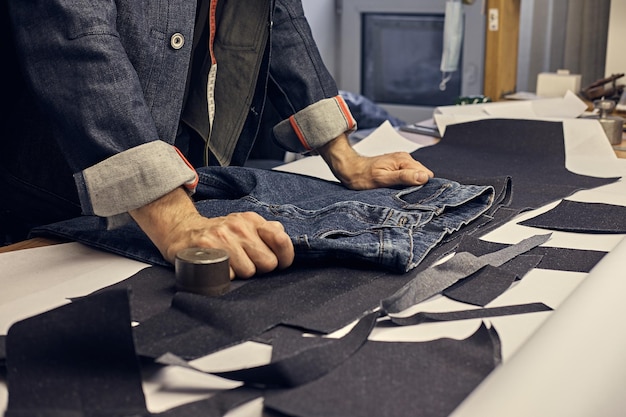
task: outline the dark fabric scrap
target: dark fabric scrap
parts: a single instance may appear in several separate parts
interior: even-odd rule
[[[277,325],[297,317],[326,309],[333,309],[335,299],[346,292],[368,283],[385,274],[380,271],[363,271],[338,267],[328,268],[312,267],[279,272],[255,279],[221,297],[210,297],[180,292],[173,297],[171,307],[143,322],[134,329],[138,353],[144,356],[155,358],[169,352],[185,359],[193,359],[257,336]],[[359,311],[349,310],[344,318],[348,323],[363,316],[368,310]]]
[[[514,315],[546,311],[550,311],[553,309],[542,303],[531,303],[527,304],[500,307],[482,308],[449,312],[420,312],[408,317],[390,317],[390,322],[396,325],[404,326],[411,325],[418,325],[423,323],[449,321],[465,320],[472,319]]]
[[[594,233],[617,234],[626,233],[626,207],[624,206],[601,203],[587,203],[567,200],[563,200],[554,208],[546,212],[527,220],[517,223],[521,225],[552,230],[579,233]]]
[[[516,274],[509,272],[504,269],[487,265],[487,266],[454,284],[443,291],[443,295],[454,300],[474,305],[483,306],[490,302],[506,291],[517,278]]]
[[[525,239],[514,245],[477,257],[467,252],[457,252],[452,258],[441,264],[415,274],[414,278],[390,297],[381,300],[381,310],[390,314],[398,313],[443,291],[459,280],[467,277],[488,265],[499,267],[514,258],[547,241],[551,235],[538,235]]]
[[[151,318],[135,328],[138,352],[142,355],[154,358],[170,352],[187,359],[192,359],[255,337],[279,324],[285,324],[323,333],[338,329],[359,318],[379,305],[381,298],[392,295],[413,276],[409,274],[401,275],[334,267],[326,268],[311,267],[291,270],[256,278],[220,298],[210,298],[182,293],[177,295],[171,308]],[[452,245],[446,251],[453,249]]]
[[[443,295],[454,300],[474,305],[483,306],[487,304],[505,292],[515,280],[522,278],[540,262],[542,257],[538,255],[520,255],[504,264],[500,267],[487,266],[467,277],[457,282],[443,291]]]
[[[86,296],[86,297],[113,289],[127,289],[130,295],[131,315],[132,320],[141,323],[153,316],[166,310],[170,307],[173,298],[177,291],[175,283],[175,273],[173,269],[159,266],[148,266],[120,282],[98,290]],[[249,282],[246,280],[236,280],[231,283],[230,292]]]
[[[527,254],[535,256],[541,256],[541,260],[537,266],[538,269],[556,270],[576,272],[588,272],[608,253],[603,251],[584,250],[544,246],[540,246],[530,250]],[[471,236],[465,235],[461,239],[456,250],[472,253],[476,256],[479,256],[502,249],[509,245],[500,243],[484,241]]]
[[[444,263],[437,265],[418,274],[397,292],[390,297],[385,298],[381,302],[381,309],[386,313],[392,314],[398,313],[431,297],[440,293],[447,288],[458,281],[476,272],[488,264],[466,252],[456,253],[450,260],[448,260]]]
[[[149,266],[139,271],[128,278],[120,282],[98,290],[88,296],[115,289],[127,289],[130,295],[131,319],[140,323],[157,314],[169,308],[172,298],[176,292],[174,271],[172,269],[158,266]]]
[[[257,398],[264,393],[260,390],[243,386],[235,389],[220,391],[207,399],[194,402],[182,405],[163,412],[149,415],[152,417],[219,417],[223,416],[233,409]]]
[[[429,167],[433,168],[438,176],[467,184],[478,175],[487,178],[510,176],[513,181],[511,208],[521,209],[536,208],[568,196],[580,189],[589,189],[614,182],[619,178],[598,178],[575,174],[565,169],[565,149],[562,123],[532,120],[487,119],[447,126],[445,134],[440,142],[433,146],[421,148],[412,153],[413,157]]]
[[[315,343],[293,352],[289,355],[265,365],[228,371],[216,372],[212,374],[229,379],[243,382],[247,385],[263,387],[296,387],[316,380],[334,369],[353,355],[366,341],[379,316],[379,313],[371,313],[363,318],[344,336],[338,339],[332,339],[323,344]],[[170,354],[166,354],[156,360],[162,364],[180,366],[195,369],[189,363],[178,357]]]
[[[9,357],[7,361],[9,392],[9,405],[5,415],[11,417],[39,416],[44,417],[72,416],[95,417],[135,416],[158,417],[219,417],[236,407],[262,395],[262,391],[245,387],[219,392],[207,399],[174,408],[161,413],[152,414],[147,411],[142,388],[141,372],[132,341],[128,296],[125,288],[111,288],[75,300],[70,304],[17,323],[11,328],[7,337]]]
[[[0,335],[0,367],[1,367],[5,366],[6,354],[6,336],[2,335]]]
[[[500,348],[499,339],[494,329],[487,329],[483,324],[474,335],[463,341],[444,339],[421,343],[390,343],[369,341],[347,361],[325,376],[308,384],[293,389],[267,392],[265,398],[266,409],[292,416],[306,417],[310,416],[399,417],[445,416],[450,414],[458,405],[500,362]]]
[[[330,333],[347,325],[367,312],[371,311],[379,305],[381,296],[392,294],[407,280],[392,274],[386,274],[342,294],[313,310],[296,315],[282,321],[281,324],[320,333]]]
[[[521,279],[528,273],[533,269],[537,267],[544,257],[542,255],[530,254],[532,252],[532,248],[530,251],[525,254],[517,256],[499,267],[500,268],[512,273],[516,275],[516,279]]]
[[[538,269],[578,272],[586,273],[590,272],[593,268],[608,252],[593,250],[583,250],[567,248],[549,247],[539,247],[530,252],[542,256],[541,262],[537,266]]]
[[[118,290],[83,299],[16,323],[9,330],[6,343],[7,357],[7,380],[9,388],[9,400],[5,417],[41,416],[123,416],[147,414],[139,365],[134,349],[127,292]]]
[[[278,326],[265,335],[266,338],[270,338],[269,343],[272,347],[272,353],[271,358],[274,363],[290,356],[295,352],[332,342],[334,339],[322,337],[315,337],[305,336],[304,331],[286,326]]]
[[[380,300],[390,296],[396,292],[419,272],[428,268],[436,262],[454,251],[458,243],[456,239],[452,239],[436,246],[418,266],[409,273],[399,275],[387,273],[372,276],[370,280],[361,272],[356,270],[349,274],[344,275],[344,279],[353,280],[357,277],[362,284],[348,289],[335,297],[326,302],[320,302],[315,309],[308,311],[302,311],[280,323],[320,333],[330,333],[349,324],[380,305]],[[328,279],[334,279],[335,274],[341,274],[341,270],[333,269],[328,270]],[[294,282],[294,286],[302,285],[298,282]]]

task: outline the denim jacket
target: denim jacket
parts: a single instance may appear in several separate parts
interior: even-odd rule
[[[174,147],[185,102],[191,64],[197,3],[189,0],[121,0],[98,2],[86,0],[8,0],[18,50],[26,78],[45,114],[53,120],[52,131],[73,172],[83,212],[109,218],[110,226],[128,219],[127,212],[143,205],[184,184],[193,192],[198,177],[181,152]],[[221,165],[242,164],[252,147],[256,130],[245,131],[253,138],[240,139],[245,123],[257,124],[267,94],[284,118],[274,129],[275,138],[285,149],[301,152],[319,147],[356,125],[339,94],[335,83],[323,64],[314,43],[299,0],[220,0],[222,4],[215,42],[219,71],[216,86],[216,117],[208,146]],[[47,159],[43,156],[34,163],[45,164]]]
[[[222,216],[232,212],[253,211],[267,219],[280,222],[293,242],[297,259],[333,259],[350,260],[377,265],[396,272],[406,272],[418,266],[427,254],[442,240],[487,212],[494,203],[495,191],[492,186],[463,185],[451,180],[436,178],[421,186],[402,188],[383,188],[361,191],[350,190],[337,183],[290,173],[241,167],[205,167],[198,170],[199,178],[196,207],[201,214],[208,217]],[[168,265],[158,251],[136,224],[130,223],[114,230],[103,230],[95,217],[83,216],[78,218],[45,226],[34,230],[35,234],[52,234],[77,241],[134,259],[158,265]]]

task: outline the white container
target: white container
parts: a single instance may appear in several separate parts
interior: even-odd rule
[[[570,74],[569,70],[559,70],[555,73],[542,73],[538,74],[536,91],[536,95],[540,97],[563,97],[568,90],[578,94],[581,88],[581,74]]]

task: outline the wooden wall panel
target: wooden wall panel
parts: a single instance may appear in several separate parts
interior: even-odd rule
[[[515,92],[516,88],[519,31],[520,17],[520,0],[487,0],[485,64],[484,93],[494,101],[501,100],[505,94]]]

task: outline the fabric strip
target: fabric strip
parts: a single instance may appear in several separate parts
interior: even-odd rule
[[[420,312],[412,316],[404,317],[390,316],[390,320],[393,324],[401,326],[414,325],[431,322],[452,321],[494,317],[501,316],[505,316],[523,314],[547,311],[552,311],[552,308],[542,303],[531,303],[501,307],[483,308],[441,313],[439,312]]]
[[[547,235],[537,235],[495,252],[478,257],[466,252],[457,253],[450,260],[420,272],[396,293],[390,297],[381,301],[381,309],[388,314],[398,313],[441,292],[459,280],[472,274],[487,265],[499,266],[511,259],[545,242],[551,237]]]
[[[367,339],[379,316],[379,313],[370,313],[358,322],[346,336],[336,340],[299,351],[276,362],[256,367],[230,371],[212,373],[215,375],[232,380],[241,381],[249,385],[269,387],[295,387],[317,379],[334,369],[351,356],[360,348]],[[181,366],[193,369],[187,362],[171,354],[167,354],[157,359],[160,364]]]
[[[579,233],[595,233],[615,234],[626,233],[626,206],[621,206],[602,203],[586,203],[567,200],[563,200],[553,209],[527,220],[517,223],[521,225],[552,230]]]
[[[557,270],[575,272],[588,272],[608,253],[604,251],[588,250],[543,246],[531,249],[527,255],[541,256],[541,260],[537,266],[538,269]],[[507,246],[506,244],[486,241],[465,234],[460,240],[457,249],[460,252],[468,252],[478,256],[501,249]]]
[[[517,278],[516,274],[501,268],[487,265],[478,271],[455,283],[443,291],[443,295],[454,300],[474,305],[483,306],[490,302],[506,291]]]

